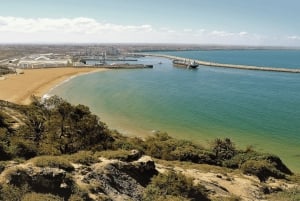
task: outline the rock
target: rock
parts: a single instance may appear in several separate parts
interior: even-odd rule
[[[138,183],[144,187],[148,184],[153,176],[158,174],[157,170],[155,168],[155,164],[151,157],[149,156],[143,156],[138,160],[131,163],[124,164],[124,162],[120,168],[121,168],[121,170],[125,172],[135,179]]]
[[[129,162],[137,160],[142,156],[142,154],[139,150],[133,149],[135,150],[131,150],[129,155],[128,156],[128,160],[127,161]]]
[[[155,164],[151,157],[144,156],[139,158],[139,160],[132,162],[126,162],[114,160],[104,160],[105,162],[94,164],[92,170],[83,177],[82,182],[90,186],[94,187],[92,190],[93,195],[98,195],[103,194],[108,195],[111,199],[115,201],[120,200],[124,200],[129,199],[134,201],[138,201],[142,199],[144,188],[150,181],[153,176],[157,174],[157,172],[155,168]]]
[[[137,200],[141,200],[144,188],[133,178],[127,174],[118,169],[116,165],[108,164],[104,167],[96,169],[84,176],[83,181],[86,182],[88,181],[91,185],[97,187],[92,190],[94,194],[104,193],[109,196],[112,200],[124,200],[129,199],[139,201]]]
[[[50,168],[29,167],[25,168],[17,168],[9,174],[7,178],[8,178],[7,183],[13,185],[20,187],[26,185],[28,185],[32,191],[40,193],[49,193],[63,197],[67,199],[70,197],[72,189],[73,183],[72,179],[68,177],[66,172],[64,170],[56,168]]]

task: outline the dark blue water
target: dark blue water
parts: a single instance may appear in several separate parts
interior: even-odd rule
[[[148,135],[154,130],[165,131],[174,136],[199,142],[205,144],[217,137],[229,137],[242,147],[253,145],[257,150],[278,154],[294,170],[300,171],[300,74],[255,71],[219,68],[199,66],[198,70],[192,70],[173,67],[170,60],[160,58],[146,57],[139,60],[143,63],[154,64],[154,69],[126,70],[115,70],[85,75],[72,80],[55,89],[52,93],[57,94],[74,103],[80,103],[88,105],[97,114],[112,128],[116,128],[124,133],[143,136]],[[177,52],[178,56],[186,56],[193,59],[198,52],[189,51],[187,52]],[[216,58],[220,58],[221,53],[217,51]],[[291,51],[294,56],[295,51]],[[219,60],[215,61],[224,62]]]

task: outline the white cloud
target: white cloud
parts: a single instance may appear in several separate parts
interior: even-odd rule
[[[79,17],[77,18],[61,18],[57,19],[53,18],[36,18],[38,19],[29,18],[5,17],[0,17],[0,31],[3,32],[5,31],[10,32],[24,33],[43,32],[56,32],[73,33],[73,32],[89,34],[93,33],[97,33],[99,31],[115,31],[120,32],[124,31],[131,32],[145,31],[147,32],[152,31],[151,25],[138,25],[140,26],[126,25],[126,26],[107,23],[101,23],[96,21],[95,19]]]
[[[186,28],[182,31],[187,32],[192,32],[194,30],[187,28]]]
[[[294,36],[288,36],[288,39],[293,40],[300,40],[300,36],[292,35]]]
[[[250,33],[243,30],[238,32],[232,32],[225,30],[209,30],[202,27],[184,27],[184,29],[177,30],[172,27],[156,27],[150,24],[132,25],[128,25],[116,24],[85,17],[69,18],[33,18],[11,17],[0,16],[0,43],[71,43],[76,42],[80,43],[84,42],[91,43],[108,43],[119,42],[128,43],[132,42],[139,43],[183,43],[206,44],[250,45],[268,45],[272,44],[279,45],[285,44],[288,39],[292,45],[297,45],[295,41],[300,41],[300,36],[296,36],[282,37],[276,40],[259,34]]]
[[[240,32],[239,31],[239,36],[244,36],[248,35],[248,33],[244,31]]]
[[[214,36],[221,37],[227,37],[232,36],[235,34],[233,33],[232,33],[224,31],[215,30],[210,33],[210,34]]]

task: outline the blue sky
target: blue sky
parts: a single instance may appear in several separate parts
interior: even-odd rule
[[[300,1],[296,0],[183,0],[86,0],[8,0],[0,0],[0,43],[21,42],[55,43],[72,42],[94,42],[102,43],[109,42],[162,43],[183,43],[206,44],[249,45],[300,46]]]

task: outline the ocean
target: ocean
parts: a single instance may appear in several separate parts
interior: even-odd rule
[[[222,138],[229,137],[241,148],[251,145],[258,151],[273,153],[279,155],[288,166],[294,171],[300,172],[300,74],[257,71],[198,66],[198,69],[189,69],[173,67],[171,60],[157,57],[141,57],[137,63],[154,64],[154,69],[114,70],[80,76],[70,80],[53,89],[48,93],[58,95],[75,104],[87,104],[95,114],[111,128],[116,129],[128,135],[136,135],[144,137],[151,134],[155,131],[167,132],[172,136],[183,139],[193,140],[207,146],[216,138]],[[159,53],[222,63],[295,68],[300,68],[300,50],[215,50],[213,51],[189,51],[155,52]]]

